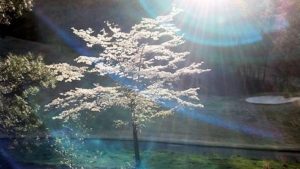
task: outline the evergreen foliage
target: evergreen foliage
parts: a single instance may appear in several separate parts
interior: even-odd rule
[[[42,127],[42,123],[34,113],[38,110],[38,105],[31,101],[30,97],[36,95],[40,88],[47,87],[54,87],[55,79],[49,68],[44,64],[41,56],[35,57],[30,54],[23,56],[18,56],[10,54],[9,56],[1,60],[0,65],[0,133],[7,136],[12,137],[23,137],[29,134],[36,133]]]

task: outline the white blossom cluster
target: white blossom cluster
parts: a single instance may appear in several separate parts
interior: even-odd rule
[[[71,117],[76,119],[78,112],[87,110],[98,112],[113,106],[120,106],[131,110],[132,114],[132,121],[140,126],[154,118],[168,115],[180,108],[185,107],[190,107],[197,108],[202,107],[197,96],[197,92],[198,88],[194,88],[183,90],[176,89],[173,85],[182,77],[201,73],[208,70],[201,69],[202,63],[192,63],[186,67],[186,58],[189,52],[177,52],[176,48],[184,43],[183,37],[178,35],[180,30],[175,27],[172,23],[175,16],[181,11],[175,8],[167,15],[157,17],[153,19],[147,18],[143,18],[141,22],[133,26],[130,32],[123,32],[117,25],[107,22],[106,23],[108,30],[103,29],[99,34],[95,34],[92,29],[84,30],[80,30],[73,28],[74,33],[86,41],[88,47],[99,46],[104,50],[97,57],[83,56],[79,57],[74,61],[88,65],[89,69],[78,67],[74,74],[68,73],[61,73],[60,80],[72,81],[82,77],[84,71],[91,73],[96,73],[101,76],[108,75],[113,75],[122,78],[129,79],[132,83],[126,86],[110,87],[105,87],[98,85],[91,89],[84,89],[78,88],[62,94],[62,97],[52,101],[48,106],[63,109],[63,112],[55,118],[68,120]],[[174,107],[163,107],[159,104],[168,102],[176,103]],[[70,68],[69,64],[66,68],[60,68],[58,71],[66,70]],[[115,123],[122,124],[119,120]],[[66,64],[58,66],[65,66]]]
[[[66,63],[59,63],[61,64],[57,64],[47,65],[47,67],[53,72],[56,77],[57,80],[59,81],[63,81],[70,82],[76,80],[80,80],[83,76],[84,78],[84,73],[87,69],[87,67],[80,67],[72,66]]]

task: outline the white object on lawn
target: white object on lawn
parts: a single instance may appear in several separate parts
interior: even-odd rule
[[[273,96],[269,95],[271,96],[261,96],[251,97],[244,99],[247,101],[245,102],[256,104],[266,104],[273,105],[280,104],[291,103],[296,101],[300,101],[300,97],[291,97],[287,98],[283,96]]]

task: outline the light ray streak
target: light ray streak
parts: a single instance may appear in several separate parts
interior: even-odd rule
[[[37,9],[35,10],[34,11],[35,15],[52,30],[61,38],[62,38],[64,42],[74,50],[81,55],[84,55],[91,56],[92,54],[93,53],[88,50],[84,48],[86,47],[82,47],[81,42],[69,33],[63,30],[57,25],[48,17],[45,15],[44,14],[41,10]]]
[[[9,152],[8,152],[3,148],[8,146],[3,144],[5,143],[2,143],[3,139],[1,140],[0,141],[0,157],[3,157],[6,162],[10,165],[11,168],[12,166],[12,169],[21,169],[20,165],[16,162]]]

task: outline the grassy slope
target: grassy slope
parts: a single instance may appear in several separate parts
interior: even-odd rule
[[[265,160],[254,160],[236,156],[232,156],[228,158],[224,158],[220,156],[214,155],[200,155],[180,153],[174,153],[165,151],[157,152],[153,152],[147,151],[143,153],[143,166],[148,169],[196,169],[200,168],[211,169],[275,169],[300,169],[300,163],[294,163],[281,161]],[[97,168],[123,168],[132,166],[133,162],[133,152],[125,151],[119,151],[115,152],[102,152],[95,154],[88,152],[81,152],[77,157],[73,159],[73,165],[83,167],[88,169]],[[59,161],[63,159],[57,158],[45,158],[45,159],[26,156],[26,159],[23,158],[22,161],[36,165],[44,166],[43,165],[60,167]]]

